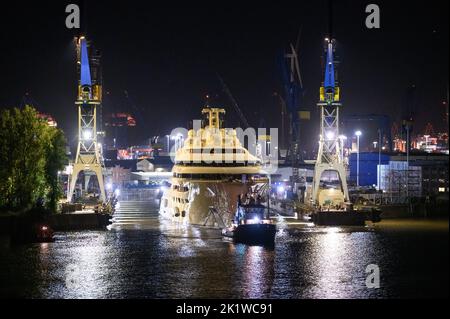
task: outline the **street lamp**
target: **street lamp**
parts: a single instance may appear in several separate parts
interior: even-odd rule
[[[167,154],[171,155],[170,154],[170,135],[166,135],[167,141]]]
[[[177,136],[178,145],[177,150],[183,147],[184,141],[184,137],[180,132]]]
[[[424,135],[425,139],[425,152],[428,152],[429,139],[430,135]]]
[[[178,147],[177,138],[177,136],[171,136],[171,140],[173,140],[175,144],[174,145],[175,149],[174,151],[176,152]]]
[[[179,151],[177,150],[182,147],[183,141],[182,143],[183,135],[180,133],[176,134],[178,135],[172,136],[171,135],[171,139],[175,141],[175,151]]]
[[[341,160],[343,160],[344,154],[344,144],[347,139],[347,136],[343,135],[339,135],[339,139],[341,143]]]
[[[355,132],[355,134],[357,138],[357,187],[359,187],[359,171],[360,151],[360,137],[362,134],[362,132],[358,130],[358,131]]]
[[[379,191],[380,189],[380,184],[381,184],[380,180],[381,162],[381,149],[385,150],[384,145],[382,148],[382,140],[381,129],[378,129],[378,159],[377,178],[377,187]]]

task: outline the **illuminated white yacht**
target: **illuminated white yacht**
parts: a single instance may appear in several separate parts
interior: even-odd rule
[[[183,146],[176,152],[174,166],[172,170],[171,187],[167,189],[161,199],[160,210],[161,216],[180,223],[194,224],[217,227],[227,227],[232,224],[238,202],[238,197],[245,198],[259,194],[258,199],[265,198],[263,193],[267,191],[268,179],[262,168],[260,160],[241,145],[235,130],[223,128],[223,121],[224,109],[206,107],[201,111],[204,117],[201,128],[197,130],[190,130]]]

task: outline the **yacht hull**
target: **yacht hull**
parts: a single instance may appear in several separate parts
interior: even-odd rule
[[[167,190],[161,200],[160,215],[165,218],[181,223],[214,227],[220,228],[231,226],[237,208],[238,198],[239,194],[246,194],[251,186],[247,183],[222,181],[196,181],[178,180],[175,185],[183,185],[183,192],[172,188]]]

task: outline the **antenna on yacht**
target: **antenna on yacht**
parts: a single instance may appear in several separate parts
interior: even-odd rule
[[[205,97],[205,107],[208,108],[210,107],[210,104],[211,98],[209,94],[206,94]]]

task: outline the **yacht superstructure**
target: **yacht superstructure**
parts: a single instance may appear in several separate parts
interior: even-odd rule
[[[195,130],[190,130],[183,146],[176,152],[174,165],[172,172],[171,187],[166,191],[161,199],[160,214],[164,217],[177,222],[218,227],[231,226],[237,207],[238,197],[243,197],[249,194],[259,194],[259,199],[264,198],[263,194],[268,188],[268,179],[262,168],[260,160],[243,147],[237,136],[236,130],[223,128],[223,121],[224,109],[207,107],[202,110],[204,118],[201,129]]]

